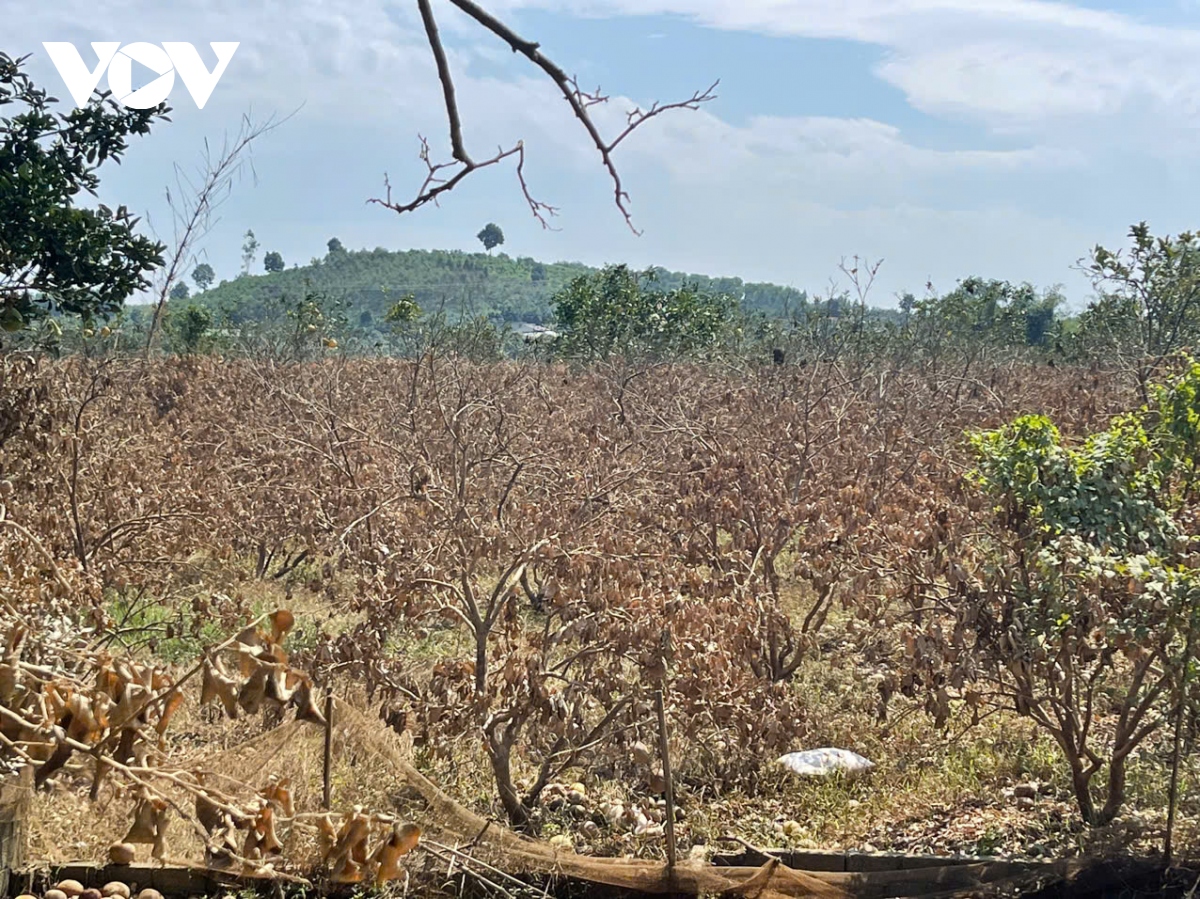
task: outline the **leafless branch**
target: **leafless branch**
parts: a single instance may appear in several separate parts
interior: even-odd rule
[[[524,176],[524,153],[523,142],[519,142],[509,150],[498,149],[497,154],[484,161],[432,163],[427,139],[419,134],[421,145],[419,157],[427,166],[427,174],[416,198],[411,202],[402,204],[392,200],[392,188],[386,173],[384,177],[385,199],[373,198],[366,202],[379,204],[398,213],[410,212],[430,202],[437,206],[441,195],[451,190],[471,172],[494,165],[511,156],[517,155],[517,174],[522,191],[532,213],[545,228],[550,228],[545,216],[557,215],[558,209],[535,199],[531,194]],[[450,178],[439,177],[439,171],[462,165]]]
[[[627,114],[627,126],[613,140],[606,141],[588,112],[591,107],[609,101],[598,86],[594,92],[582,90],[576,81],[540,52],[538,44],[521,38],[506,25],[471,0],[448,0],[457,8],[508,44],[514,53],[522,54],[554,81],[592,141],[613,184],[615,202],[632,231],[639,236],[627,206],[629,198],[612,157],[614,149],[644,122],[669,110],[699,108],[700,104],[715,99],[714,91],[719,81],[713,83],[706,91],[697,91],[688,99],[670,103],[653,103],[649,109],[636,108]],[[430,202],[436,205],[439,197],[453,188],[472,172],[498,163],[511,156],[518,156],[517,172],[523,193],[533,215],[546,228],[550,228],[545,216],[555,216],[557,209],[534,199],[531,195],[524,177],[524,145],[522,140],[507,150],[500,148],[497,154],[481,162],[474,161],[466,151],[452,76],[431,6],[431,0],[417,0],[426,34],[434,57],[442,87],[449,126],[453,161],[435,164],[430,161],[428,141],[422,136],[420,156],[429,171],[415,199],[405,204],[392,201],[390,184],[385,174],[386,197],[367,200],[400,213],[412,211]],[[442,170],[457,167],[457,171],[447,179],[438,176]]]
[[[238,135],[232,142],[226,137],[220,156],[214,160],[206,139],[202,180],[196,185],[176,166],[176,182],[183,206],[177,206],[168,187],[167,199],[174,217],[174,249],[157,289],[157,300],[146,338],[145,351],[149,352],[171,289],[192,257],[193,247],[212,227],[212,214],[228,196],[233,180],[246,161],[245,154],[254,140],[286,121],[277,120],[273,117],[261,124],[254,123],[245,115]]]

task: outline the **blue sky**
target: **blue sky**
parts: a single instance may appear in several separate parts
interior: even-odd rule
[[[548,232],[529,215],[510,165],[473,174],[440,205],[400,216],[364,201],[380,194],[386,171],[398,196],[413,194],[423,175],[416,134],[428,135],[437,158],[448,158],[448,138],[434,68],[411,1],[330,4],[317,0],[214,0],[184,3],[143,0],[0,0],[5,52],[32,55],[31,71],[61,97],[67,93],[40,43],[73,40],[91,63],[89,41],[191,41],[212,62],[207,40],[242,43],[204,110],[176,83],[173,121],[133,145],[124,165],[106,170],[101,199],[141,211],[163,239],[171,241],[170,212],[164,198],[176,164],[194,170],[204,146],[236,132],[242,116],[294,115],[253,147],[254,177],[240,179],[198,251],[226,278],[236,274],[245,229],[291,264],[321,255],[333,235],[349,247],[479,249],[474,234],[489,220],[502,225],[509,254],[591,263],[624,262],[788,284],[817,293],[840,286],[838,262],[855,254],[884,261],[870,301],[891,306],[900,290],[948,289],[970,274],[1065,287],[1075,305],[1086,300],[1090,287],[1073,266],[1094,244],[1121,245],[1130,224],[1145,219],[1157,234],[1200,228],[1200,0],[1066,3],[1035,0],[501,0],[484,3],[589,88],[600,85],[613,99],[596,113],[604,133],[615,133],[632,105],[680,99],[719,78],[718,98],[698,112],[672,112],[640,128],[616,153],[640,237],[627,229],[595,152],[551,83],[447,3],[434,1],[456,74],[468,148],[477,157],[524,139],[533,195],[561,209]]]

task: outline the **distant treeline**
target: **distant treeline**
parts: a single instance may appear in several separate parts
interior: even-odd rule
[[[360,314],[380,318],[398,296],[410,295],[423,310],[441,310],[453,315],[484,316],[504,321],[544,324],[550,319],[553,296],[575,279],[597,270],[576,262],[541,263],[531,258],[437,250],[391,251],[384,249],[349,251],[332,239],[333,250],[303,266],[295,266],[271,273],[235,275],[201,291],[188,291],[212,311],[227,311],[234,321],[252,320],[270,314],[274,301],[283,296],[315,292],[341,298]],[[803,309],[809,298],[803,290],[773,284],[744,282],[738,278],[712,278],[658,269],[654,270],[659,285],[670,290],[690,283],[705,292],[727,294],[738,299],[746,310],[762,312],[772,317],[786,317]]]

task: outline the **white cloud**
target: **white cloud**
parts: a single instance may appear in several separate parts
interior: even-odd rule
[[[904,91],[912,105],[928,113],[977,119],[999,131],[1022,134],[1027,143],[1077,147],[1094,143],[1080,122],[1133,117],[1162,124],[1165,135],[1146,136],[1146,144],[1162,153],[1200,127],[1200,30],[1168,29],[1141,24],[1121,15],[1040,0],[809,0],[603,0],[498,0],[490,5],[501,10],[537,5],[584,14],[678,13],[715,28],[750,30],[773,34],[852,39],[880,44],[887,53],[876,74]],[[241,40],[239,54],[218,89],[223,101],[290,110],[304,100],[307,115],[338,115],[341,122],[393,120],[415,131],[443,130],[440,87],[412,5],[357,4],[351,11],[315,0],[284,4],[279,0],[242,4],[217,0],[203,8],[166,6],[143,0],[110,1],[99,16],[94,3],[69,0],[20,17],[12,7],[23,0],[0,0],[0,15],[17,24],[14,44],[36,47],[45,39],[148,39],[161,34],[204,40]],[[510,81],[470,77],[466,69],[473,58],[496,62],[509,53],[483,42],[449,49],[460,99],[475,139],[486,146],[510,142],[531,124],[552,135],[572,132],[556,149],[575,156],[580,143],[569,127],[570,111],[539,72]],[[741,144],[740,152],[801,152],[824,157],[841,154],[848,163],[883,152],[919,165],[918,152],[884,124],[800,118],[790,123],[762,119],[741,138],[731,131],[718,136],[719,142]],[[924,154],[929,163],[957,165],[1024,164],[1046,158],[1047,149],[1012,154]],[[461,14],[441,15],[440,25],[448,34],[481,36]],[[678,116],[654,123],[660,134],[697,132],[702,126]],[[1142,140],[1143,128],[1123,130],[1127,140]],[[720,130],[715,119],[702,127]]]
[[[905,92],[911,104],[923,111],[972,117],[999,130],[1051,135],[1064,142],[1080,137],[1057,126],[1077,127],[1080,119],[1111,119],[1123,113],[1151,114],[1175,128],[1200,129],[1200,28],[1171,28],[1146,24],[1129,16],[1046,0],[774,0],[570,0],[499,0],[509,9],[528,7],[572,11],[581,16],[679,14],[705,26],[781,36],[846,39],[879,45],[888,54],[876,74]]]
[[[886,167],[888,174],[946,174],[953,171],[984,170],[1000,172],[1034,168],[1054,168],[1082,161],[1077,153],[1041,148],[1010,150],[941,150],[922,148],[905,141],[898,128],[875,120],[828,117],[752,116],[745,126],[734,126],[703,110],[664,116],[652,126],[644,126],[636,141],[631,141],[631,153],[654,156],[681,176],[704,177],[745,164],[800,164],[819,168],[825,174],[864,175]]]
[[[972,119],[1018,137],[1016,149],[932,149],[916,145],[892,124],[868,119],[761,115],[733,125],[718,106],[663,115],[634,134],[616,155],[644,239],[630,238],[612,204],[611,188],[595,150],[552,84],[536,73],[509,78],[474,75],[476,60],[494,65],[502,58],[461,15],[441,15],[442,30],[456,38],[450,50],[469,149],[478,159],[523,137],[529,149],[528,175],[536,197],[565,207],[561,232],[541,232],[523,208],[511,170],[473,175],[442,209],[399,218],[361,201],[378,190],[384,168],[405,198],[420,181],[416,133],[430,137],[437,158],[448,158],[445,116],[437,77],[412,4],[361,3],[345,9],[317,0],[213,0],[202,6],[169,6],[146,0],[65,0],[31,10],[25,0],[0,0],[8,51],[41,53],[43,40],[240,40],[238,54],[202,113],[179,91],[175,127],[154,136],[152,152],[169,161],[148,174],[114,173],[112,184],[159,198],[171,157],[191,161],[201,133],[235,125],[247,104],[261,113],[305,108],[263,148],[262,187],[231,204],[220,236],[233,260],[246,224],[263,221],[293,243],[277,245],[289,262],[320,253],[333,222],[368,246],[445,245],[477,218],[499,208],[525,224],[504,225],[515,253],[598,262],[620,260],[813,287],[822,284],[843,253],[886,256],[881,299],[900,287],[919,290],[929,276],[942,287],[971,272],[1044,283],[1070,279],[1068,265],[1096,240],[1120,238],[1127,221],[1088,221],[1047,214],[1043,186],[1138,177],[1098,166],[1097,157],[1115,146],[1144,162],[1147,153],[1190,152],[1200,125],[1200,31],[1152,27],[1120,15],[1040,0],[572,0],[492,0],[496,12],[535,5],[597,15],[679,14],[715,28],[867,41],[885,50],[877,72],[924,112]],[[595,112],[605,134],[618,134],[631,101],[617,97]],[[324,199],[339,197],[337,208],[310,207],[318,182]],[[36,74],[53,84],[56,75],[45,59],[36,59]]]

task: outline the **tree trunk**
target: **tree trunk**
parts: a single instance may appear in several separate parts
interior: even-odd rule
[[[476,648],[475,667],[475,690],[478,695],[482,695],[486,692],[487,684],[487,667],[488,663],[487,652],[487,631],[480,627],[475,631]]]
[[[530,823],[529,809],[522,801],[512,781],[510,749],[506,741],[494,739],[494,735],[489,734],[488,747],[488,754],[501,803],[512,826],[518,830],[528,830]]]
[[[1104,805],[1098,816],[1095,826],[1103,826],[1112,822],[1116,817],[1124,802],[1126,777],[1126,756],[1122,756],[1110,762],[1108,782],[1108,794]]]
[[[1072,782],[1073,788],[1082,819],[1088,825],[1094,827],[1103,827],[1113,822],[1124,803],[1126,774],[1126,759],[1121,757],[1109,762],[1107,795],[1103,806],[1098,811],[1090,789],[1092,776],[1095,772],[1085,773],[1077,760],[1071,758]]]
[[[1090,789],[1091,774],[1085,772],[1078,757],[1068,753],[1068,761],[1071,769],[1072,779],[1072,786],[1083,821],[1089,825],[1094,825],[1096,816],[1094,804]]]

